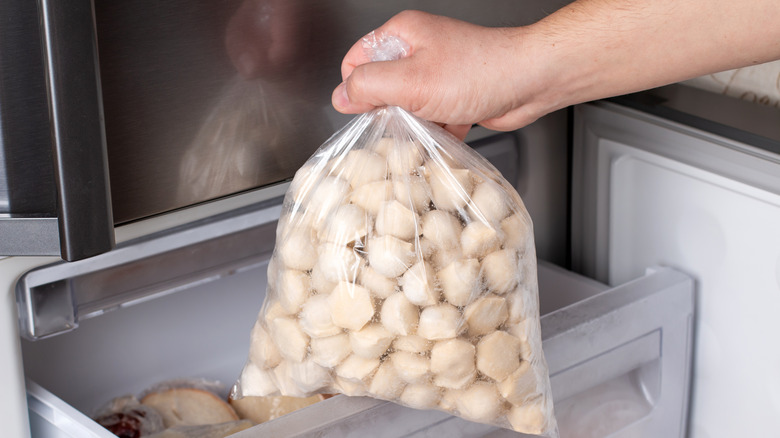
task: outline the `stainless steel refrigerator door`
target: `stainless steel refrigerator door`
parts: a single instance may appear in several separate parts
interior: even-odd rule
[[[123,223],[207,200],[289,179],[324,140],[351,118],[336,112],[329,103],[332,91],[341,81],[340,62],[354,42],[404,9],[420,9],[487,26],[527,25],[569,2],[568,1],[460,0],[411,1],[297,0],[154,1],[116,2],[98,0],[94,3],[115,222]]]
[[[67,260],[80,259],[110,250],[114,243],[114,226],[287,180],[321,143],[350,117],[338,114],[330,105],[330,92],[340,82],[340,60],[355,41],[403,9],[421,9],[487,26],[527,25],[569,2],[565,0],[555,2],[498,0],[478,4],[472,1],[382,2],[307,0],[142,1],[130,2],[74,0],[63,6],[61,2],[12,0],[0,5],[0,15],[16,18],[0,25],[0,238],[0,255],[60,255]]]
[[[35,3],[13,0],[2,4],[0,15],[15,18],[0,25],[0,163],[0,255],[59,255],[66,260],[78,260],[110,250],[114,244],[114,228],[108,182],[108,168],[97,62],[97,49],[92,4],[90,0],[77,0],[66,4],[44,0]]]

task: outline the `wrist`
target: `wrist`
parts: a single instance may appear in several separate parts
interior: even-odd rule
[[[544,24],[537,23],[529,26],[502,29],[508,42],[505,46],[506,52],[499,55],[508,60],[506,69],[503,73],[506,83],[507,97],[512,100],[509,105],[511,109],[508,123],[523,126],[551,112],[583,101],[583,92],[588,90],[592,75],[584,73],[584,66],[576,67],[572,61],[577,57],[568,41],[556,37]]]
[[[522,63],[520,71],[527,77],[518,79],[524,82],[520,87],[534,87],[528,90],[525,105],[531,105],[543,114],[590,100],[589,93],[598,83],[596,76],[598,72],[593,62],[589,62],[584,56],[583,48],[575,41],[559,32],[547,23],[543,21],[520,29],[523,42],[520,46],[522,52],[519,58]]]

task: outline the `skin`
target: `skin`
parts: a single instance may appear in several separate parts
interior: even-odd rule
[[[417,11],[403,11],[376,30],[377,35],[387,34],[399,36],[410,45],[409,56],[396,61],[371,62],[360,40],[349,50],[342,63],[342,83],[333,91],[332,104],[341,113],[356,114],[387,105],[400,106],[422,118],[437,122],[461,138],[465,136],[471,124],[477,123],[490,129],[506,131],[520,128],[553,111],[575,104],[661,86],[706,74],[780,59],[780,4],[775,0],[755,0],[740,2],[729,0],[578,0],[530,26],[511,28],[488,28]]]

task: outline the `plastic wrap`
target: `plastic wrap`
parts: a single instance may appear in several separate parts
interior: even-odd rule
[[[420,409],[439,409],[476,422],[492,424],[526,433],[557,437],[548,372],[541,346],[535,252],[531,220],[518,194],[490,163],[440,127],[394,106],[360,115],[326,141],[298,171],[284,199],[274,252],[269,265],[266,297],[251,336],[250,356],[233,391],[233,397],[281,394],[302,397],[318,393],[338,393],[369,396]],[[368,41],[374,50],[386,39]],[[404,43],[391,39],[395,51]]]
[[[157,410],[151,407],[140,404],[139,400],[134,395],[121,396],[110,401],[104,406],[100,408],[94,417],[96,422],[120,438],[138,438],[150,435],[161,431],[165,429],[163,418]]]
[[[96,422],[121,438],[221,438],[284,415],[328,398],[332,394],[319,394],[306,398],[280,396],[232,398],[222,400],[227,388],[219,382],[202,378],[180,378],[163,381],[147,388],[137,395],[130,395],[114,398],[99,408],[93,417]]]
[[[113,399],[100,408],[94,416],[96,422],[121,438],[139,438],[151,436],[183,436],[203,438],[225,436],[253,425],[251,421],[241,421],[235,410],[222,398],[226,388],[221,383],[201,378],[181,378],[160,382],[146,389],[137,395],[127,395]]]

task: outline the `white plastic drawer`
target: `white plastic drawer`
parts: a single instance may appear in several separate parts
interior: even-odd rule
[[[544,348],[550,371],[561,437],[681,437],[685,435],[693,307],[693,283],[690,278],[674,270],[663,268],[649,271],[646,276],[612,289],[551,265],[539,264],[540,295],[543,309],[563,305],[543,315],[542,324]],[[516,437],[522,435],[504,429],[473,423],[436,411],[418,411],[382,401],[341,397],[236,434],[236,438],[276,436],[315,437]]]
[[[552,265],[540,263],[539,273],[544,349],[550,368],[557,413],[563,437],[613,436],[668,437],[682,436],[685,426],[693,294],[691,279],[671,269],[657,269],[636,280],[612,289]],[[230,386],[243,365],[248,347],[248,334],[261,302],[266,270],[262,264],[255,269],[235,273],[220,280],[136,304],[82,322],[77,330],[34,342],[23,341],[24,361],[28,378],[28,395],[33,434],[50,437],[57,429],[62,436],[112,437],[89,418],[96,408],[113,397],[138,392],[161,380],[191,376],[219,380]],[[337,437],[446,436],[450,437],[519,436],[513,432],[468,422],[437,411],[420,411],[373,399],[338,396],[234,435],[238,437],[330,436]]]

